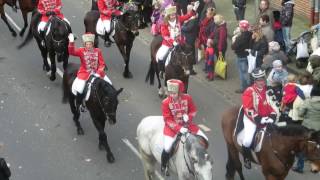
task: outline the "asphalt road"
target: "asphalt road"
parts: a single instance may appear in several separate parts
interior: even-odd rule
[[[0,90],[0,156],[5,157],[11,167],[13,180],[56,180],[60,179],[77,180],[98,180],[102,179],[119,180],[139,180],[143,179],[142,165],[139,159],[127,144],[132,144],[137,149],[136,128],[142,118],[149,115],[160,115],[160,100],[157,95],[157,88],[143,82],[149,65],[149,46],[141,40],[137,39],[132,50],[130,66],[134,79],[126,79],[122,78],[123,61],[118,50],[114,45],[108,49],[103,47],[104,57],[109,69],[108,74],[117,89],[123,86],[124,90],[120,97],[120,103],[118,107],[117,125],[106,127],[109,143],[116,159],[115,164],[109,164],[106,160],[106,152],[98,150],[98,136],[88,113],[81,114],[80,120],[85,131],[85,136],[77,136],[69,106],[61,103],[62,94],[60,76],[55,82],[51,82],[42,70],[42,62],[40,53],[34,41],[20,51],[16,51],[16,47],[23,39],[19,37],[12,38],[4,23],[0,22],[0,58]],[[189,92],[193,97],[199,111],[195,121],[210,128],[210,131],[206,132],[210,141],[209,152],[214,160],[214,179],[220,180],[224,178],[227,153],[220,126],[221,113],[230,106],[223,96],[197,78],[192,77],[190,81]],[[73,31],[80,36],[84,31],[83,20],[84,13],[91,7],[88,1],[78,1],[64,0],[64,7],[62,11],[71,22]],[[254,166],[252,171],[243,170],[248,180],[263,179],[259,166]],[[296,180],[304,178],[306,180],[319,179],[319,175],[309,174],[302,176],[291,172],[287,179]],[[15,14],[7,7],[7,14],[21,27],[22,21],[20,14]],[[71,57],[70,62],[80,62],[77,58]],[[80,39],[76,42],[80,46]]]

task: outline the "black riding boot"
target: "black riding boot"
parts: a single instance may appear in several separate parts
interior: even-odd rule
[[[244,159],[244,165],[247,169],[251,169],[251,162],[249,158],[251,155],[251,149],[244,146],[242,146],[243,155]]]
[[[160,74],[160,78],[163,79],[163,75],[165,71],[165,60],[159,60],[158,62]]]
[[[77,105],[80,105],[80,111],[82,112],[86,111],[85,110],[84,95],[79,93],[77,93],[76,100]]]
[[[163,174],[164,172],[166,176],[169,176],[168,167],[168,162],[170,158],[170,154],[168,153],[164,150],[162,151],[161,160],[161,171]]]
[[[104,43],[105,47],[110,47],[112,43],[112,42],[110,39],[111,30],[108,34],[108,32],[105,32],[104,40],[105,42]]]

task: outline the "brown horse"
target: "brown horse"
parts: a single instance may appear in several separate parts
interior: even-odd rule
[[[320,131],[314,131],[306,128],[300,125],[290,125],[282,127],[278,127],[274,125],[268,125],[265,138],[262,143],[262,147],[260,152],[256,153],[257,158],[261,165],[263,174],[266,180],[284,180],[292,166],[294,162],[295,155],[298,153],[303,152],[306,158],[312,162],[320,159]],[[228,151],[228,160],[226,166],[226,180],[233,180],[237,170],[241,180],[245,180],[242,171],[242,165],[239,158],[239,151],[241,154],[241,148],[236,141],[234,134],[237,118],[240,107],[239,106],[228,109],[224,112],[222,118],[222,128]]]
[[[123,15],[119,16],[119,18],[114,18],[115,24],[115,28],[114,26],[115,33],[113,37],[116,44],[124,60],[125,64],[125,69],[123,73],[124,78],[132,78],[132,74],[129,69],[130,55],[133,44],[135,37],[139,35],[138,29],[139,17],[139,12],[135,4],[130,2],[126,3],[122,6],[123,8]],[[98,35],[96,32],[96,25],[98,20],[100,16],[98,9],[96,0],[92,0],[92,4],[91,11],[87,12],[84,18],[84,23],[86,32],[90,32],[96,34],[95,47],[99,46],[98,45]],[[106,35],[100,38],[106,39]],[[124,2],[129,0],[123,0]]]
[[[28,26],[28,22],[27,17],[28,13],[33,11],[35,8],[38,2],[38,0],[19,0],[19,6],[23,17],[24,23],[24,25],[19,34],[22,37],[25,31]],[[7,18],[4,11],[4,5],[7,4],[13,8],[16,7],[16,0],[0,0],[0,13],[1,17],[8,27],[10,32],[11,32],[12,36],[16,37],[17,33],[15,31],[8,22]]]
[[[165,81],[164,83],[166,87],[166,81],[170,79],[178,79],[184,82],[185,88],[185,94],[187,91],[188,87],[189,77],[191,65],[193,61],[194,55],[192,49],[192,47],[187,44],[183,44],[177,46],[172,50],[170,63],[165,67]],[[161,45],[162,39],[162,37],[158,35],[154,37],[152,41],[150,46],[151,56],[151,60],[149,69],[145,80],[146,82],[150,81],[150,84],[153,85],[154,83],[154,79],[155,75],[157,76],[159,93],[159,96],[162,97],[165,95],[165,91],[161,84],[160,75],[160,69],[159,65],[156,60],[156,54]]]

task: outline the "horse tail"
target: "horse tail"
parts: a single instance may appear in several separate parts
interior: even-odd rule
[[[157,64],[156,63],[154,60],[151,60],[148,72],[146,76],[145,82],[147,83],[150,79],[150,85],[153,85],[154,83],[154,79],[156,71],[155,70]]]
[[[36,10],[35,9],[32,13],[32,20],[31,20],[28,33],[25,39],[21,44],[17,46],[17,49],[21,49],[22,48],[26,45],[29,44],[33,37],[32,30],[33,30],[32,28],[33,24],[35,27],[36,25],[40,20],[41,18],[41,14],[36,12],[38,11]]]

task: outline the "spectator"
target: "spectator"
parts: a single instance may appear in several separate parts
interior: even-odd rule
[[[306,99],[310,98],[311,96],[311,91],[313,87],[313,81],[312,74],[309,73],[309,72],[306,72],[302,73],[299,77],[299,82],[298,86],[303,92]]]
[[[0,158],[0,180],[9,180],[10,175],[11,177],[11,172],[4,158]]]
[[[261,28],[257,27],[254,27],[252,31],[252,38],[250,44],[251,54],[254,56],[256,56],[256,66],[257,68],[261,68],[262,62],[264,61],[262,61],[264,57],[268,52],[268,43],[265,37],[262,32]]]
[[[152,23],[151,27],[151,31],[152,35],[159,35],[160,33],[160,27],[161,23],[159,21],[161,14],[160,8],[161,6],[159,2],[158,1],[154,1],[156,2],[153,5],[153,11],[151,17],[151,23]]]
[[[232,0],[232,4],[233,4],[234,11],[236,18],[237,22],[238,21],[244,20],[245,16],[246,2],[246,0]]]
[[[269,0],[261,0],[259,6],[259,13],[256,20],[256,24],[259,24],[260,18],[264,15],[268,15],[269,17],[270,24],[273,24],[274,22],[272,9],[271,11],[270,6]]]
[[[240,89],[239,89],[234,92],[238,93],[242,93],[249,85],[248,67],[248,63],[247,59],[248,53],[245,49],[249,49],[250,42],[252,34],[249,30],[248,32],[249,26],[249,22],[246,20],[241,20],[239,23],[239,27],[240,31],[239,35],[236,34],[233,38],[234,42],[232,43],[231,47],[234,51],[236,55],[236,59],[239,73],[240,81]]]
[[[214,31],[213,42],[213,46],[215,50],[216,57],[222,56],[225,57],[225,53],[227,48],[227,26],[223,16],[219,14],[218,14],[214,16],[214,20],[215,24],[216,27]]]
[[[308,60],[310,63],[312,70],[310,73],[312,73],[314,84],[315,85],[320,86],[320,47],[314,51]]]
[[[282,64],[285,65],[287,64],[288,60],[288,58],[282,50],[280,50],[280,46],[278,42],[274,41],[270,42],[269,41],[268,48],[269,46],[269,51],[267,55],[263,58],[263,62],[262,67],[264,69],[268,72],[270,72],[272,68],[272,63],[276,60],[281,60]]]
[[[262,15],[260,18],[259,24],[262,30],[263,35],[266,37],[268,43],[274,40],[274,32],[272,27],[272,23],[271,25],[269,16],[265,14],[266,15]]]
[[[204,5],[200,13],[200,21],[202,21],[206,16],[208,8],[209,9],[214,9],[215,11],[216,7],[214,0],[203,0],[204,4]]]
[[[291,30],[293,17],[294,15],[294,4],[293,0],[282,0],[282,7],[280,17],[280,19],[282,27],[283,37],[285,44],[287,54],[290,48]]]
[[[272,26],[273,26],[274,34],[274,41],[278,42],[280,46],[281,50],[285,50],[285,45],[283,37],[281,21],[280,20],[280,11],[273,11],[274,22]]]
[[[207,73],[206,79],[207,77],[208,81],[213,81],[214,77],[214,54],[213,41],[212,39],[208,39],[207,42],[207,47],[205,53],[206,60],[205,65],[205,69]]]
[[[194,15],[182,25],[181,30],[182,35],[186,41],[186,43],[190,45],[193,49],[193,53],[195,56],[195,43],[197,36],[197,28],[198,22],[197,15]],[[190,72],[191,75],[195,75],[196,73],[193,68],[193,65],[196,64],[196,59],[194,56],[190,69],[191,69]],[[192,12],[193,8],[193,7],[190,3],[187,8],[187,12],[190,13]]]
[[[281,60],[276,60],[271,64],[273,65],[273,69],[271,71],[268,76],[267,83],[268,86],[276,87],[278,86],[282,86],[282,87],[287,83],[288,73],[286,70],[286,69],[283,68]],[[294,80],[291,81],[295,81],[295,78]]]
[[[304,117],[304,119],[302,123],[302,125],[308,128],[313,130],[318,131],[320,130],[320,88],[315,86],[312,89],[311,94],[311,98],[305,100],[301,107],[298,111],[300,116]],[[304,155],[305,154],[301,153],[298,155],[298,159],[296,167],[293,167],[292,170],[299,173],[303,173],[304,165]]]

